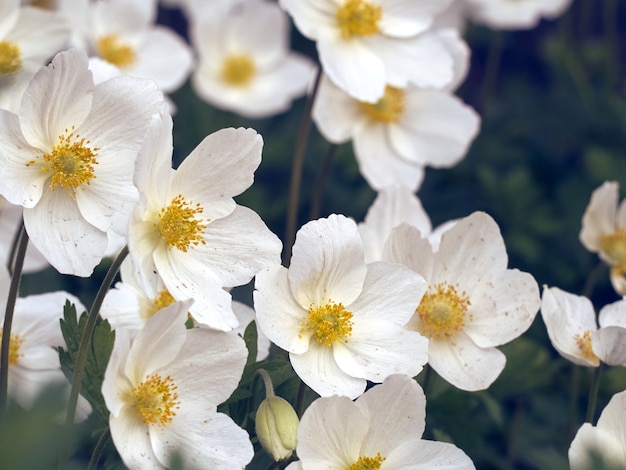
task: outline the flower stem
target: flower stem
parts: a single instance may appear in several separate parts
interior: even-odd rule
[[[601,372],[602,372],[603,364],[601,363],[594,371],[590,387],[588,406],[587,411],[586,418],[586,422],[593,424],[595,415],[596,408],[599,389]]]
[[[6,410],[8,402],[8,376],[10,343],[11,331],[15,306],[18,297],[24,261],[29,238],[27,232],[22,224],[16,248],[11,280],[6,307],[1,337],[2,335],[0,350],[0,411]]]
[[[308,96],[305,106],[304,116],[299,127],[292,165],[289,198],[285,234],[285,242],[283,256],[283,265],[288,266],[291,255],[291,249],[295,239],[296,228],[299,202],[299,197],[305,153],[307,143],[312,121],[312,109],[317,92],[321,76],[321,68],[318,69],[312,93]]]
[[[91,342],[93,333],[99,316],[99,312],[105,297],[119,270],[122,263],[128,254],[128,247],[125,246],[110,266],[91,306],[85,327],[78,350],[72,383],[66,418],[66,426],[70,427],[74,422],[77,403],[80,390],[83,373]],[[59,460],[59,469],[65,468],[69,457],[69,441],[62,451]]]
[[[319,173],[315,181],[313,194],[311,204],[311,208],[309,216],[309,220],[313,220],[319,218],[323,198],[333,160],[337,149],[337,144],[331,144],[325,156]]]
[[[110,434],[110,430],[107,428],[102,434],[98,440],[95,447],[88,465],[87,470],[96,470],[98,467],[98,461],[99,461],[104,449],[109,441],[111,436]]]

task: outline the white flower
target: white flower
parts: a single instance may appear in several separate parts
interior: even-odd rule
[[[126,234],[129,214],[138,195],[132,180],[135,160],[149,123],[162,104],[162,96],[152,81],[127,77],[119,77],[94,86],[86,54],[78,49],[57,54],[50,65],[39,70],[29,85],[23,97],[19,115],[0,110],[0,171],[4,176],[0,181],[0,193],[12,203],[24,206],[24,224],[32,242],[56,269],[63,273],[88,277],[100,261],[107,245],[107,231]]]
[[[453,444],[423,440],[421,438],[425,428],[425,414],[426,399],[422,390],[416,381],[405,375],[391,375],[381,384],[370,389],[354,402],[347,397],[337,396],[316,399],[307,409],[302,417],[298,431],[297,453],[300,461],[290,464],[289,470],[327,469],[332,470],[359,469],[378,469],[383,470],[398,469],[429,470],[435,468],[458,469],[475,469],[471,459]]]
[[[404,326],[413,313],[425,288],[423,279],[401,266],[382,262],[365,264],[362,243],[355,223],[343,216],[333,215],[326,219],[321,219],[307,223],[298,232],[289,269],[277,265],[261,272],[256,276],[254,298],[258,325],[273,343],[289,352],[292,366],[301,379],[320,395],[342,394],[353,398],[359,396],[365,389],[367,380],[380,383],[386,376],[395,373],[418,374],[426,360],[426,339],[417,333],[405,330]]]
[[[571,0],[464,0],[468,5],[469,12],[473,19],[477,21],[499,29],[529,29],[537,26],[541,18],[555,18],[561,14],[569,7]]]
[[[221,108],[252,118],[266,117],[288,110],[292,100],[304,94],[312,80],[314,67],[311,61],[305,57],[289,51],[289,19],[277,4],[261,0],[251,0],[237,5],[221,15],[196,17],[193,21],[191,30],[193,42],[199,54],[199,64],[192,78],[192,84],[196,93],[207,102]]]
[[[113,441],[125,464],[132,469],[160,469],[168,467],[173,454],[183,457],[185,468],[235,469],[245,467],[254,454],[247,432],[241,429],[227,416],[216,411],[217,405],[225,401],[237,387],[246,361],[247,352],[243,340],[235,335],[202,328],[185,329],[185,321],[190,302],[179,302],[162,310],[149,319],[145,327],[132,342],[123,332],[117,334],[113,351],[106,371],[102,389],[105,402],[110,412],[110,428]]]
[[[600,365],[600,361],[612,365],[626,365],[626,299],[615,302],[602,308],[599,314],[600,329],[596,323],[596,316],[592,303],[587,297],[575,295],[554,287],[550,288],[544,287],[542,299],[541,312],[548,334],[553,345],[561,356],[579,365],[596,367]]]
[[[626,200],[622,201],[618,207],[619,187],[618,182],[611,182],[607,181],[593,192],[589,203],[582,218],[582,227],[579,236],[581,242],[587,250],[598,254],[601,259],[611,267],[610,276],[611,282],[615,290],[622,295],[626,295]]]
[[[447,0],[313,0],[280,0],[280,4],[292,17],[297,27],[304,36],[315,41],[321,63],[325,72],[335,85],[359,100],[373,103],[382,97],[387,85],[403,88],[409,83],[419,86],[432,87],[443,87],[452,80],[452,59],[447,49],[436,35],[427,32],[435,15],[446,9],[451,2]]]
[[[129,228],[129,248],[131,257],[138,272],[137,280],[150,298],[155,298],[159,290],[160,278],[169,293],[177,300],[194,299],[190,312],[198,322],[223,330],[231,330],[239,324],[232,310],[230,294],[222,288],[245,284],[260,270],[280,261],[281,241],[269,230],[254,211],[236,204],[233,197],[241,193],[252,184],[254,172],[261,160],[262,138],[252,129],[223,129],[206,137],[175,171],[171,169],[171,130],[165,120],[164,125],[153,133],[142,153],[153,157],[146,166],[138,170],[136,180],[145,197],[136,208]],[[140,167],[146,162],[140,157]]]
[[[593,466],[592,454],[602,459],[604,464],[609,466],[600,468],[610,468],[619,469],[626,468],[626,442],[623,438],[626,434],[626,390],[613,396],[602,412],[596,426],[586,423],[581,426],[573,439],[568,452],[570,466],[572,470],[588,470],[601,467]]]
[[[109,0],[92,3],[89,13],[91,27],[85,32],[92,49],[97,56],[114,65],[124,74],[139,77],[155,79],[161,90],[169,93],[179,88],[185,81],[192,68],[192,51],[182,38],[170,29],[162,26],[154,25],[157,13],[155,0]]]
[[[428,283],[428,289],[408,326],[429,338],[429,363],[438,374],[458,388],[470,391],[485,389],[498,377],[505,364],[505,356],[496,348],[516,338],[529,328],[539,308],[540,300],[537,283],[530,274],[507,268],[506,250],[498,225],[486,213],[477,212],[459,221],[442,235],[439,247],[436,252],[428,240],[422,236],[417,228],[404,224],[394,229],[385,248],[383,259],[404,264],[422,275]]]
[[[479,128],[480,117],[447,90],[421,89],[411,85],[404,89],[387,85],[383,97],[373,104],[356,100],[334,85],[327,77],[322,77],[313,112],[313,118],[318,128],[328,141],[339,144],[351,139],[361,173],[374,189],[379,190],[387,186],[400,183],[415,191],[421,184],[424,166],[449,167],[459,162],[465,155]]]

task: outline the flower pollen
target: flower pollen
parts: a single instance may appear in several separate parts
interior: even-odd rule
[[[155,231],[167,244],[170,248],[174,247],[184,252],[188,251],[189,247],[206,243],[202,237],[202,233],[208,224],[208,220],[197,219],[195,215],[203,213],[203,209],[199,203],[194,204],[178,194],[166,208],[162,208],[159,215],[159,222],[154,224]]]
[[[582,354],[584,359],[595,364],[599,364],[599,359],[593,351],[592,347],[590,331],[586,330],[582,335],[575,335],[574,338]]]
[[[390,86],[386,86],[384,94],[376,103],[359,102],[359,109],[372,120],[385,123],[397,123],[405,111],[406,102],[404,90]]]
[[[96,47],[99,55],[102,59],[122,69],[131,65],[136,62],[136,54],[132,46],[125,44],[116,34],[104,35],[98,39]]]
[[[8,364],[13,366],[18,364],[19,359],[22,355],[19,350],[24,340],[21,336],[16,333],[11,333],[9,343],[9,357]],[[0,328],[0,339],[2,336],[2,328]]]
[[[331,301],[322,306],[316,307],[311,306],[308,311],[307,319],[301,324],[300,335],[306,331],[311,332],[317,342],[329,347],[336,342],[346,342],[346,338],[351,335],[353,323],[351,320],[353,316],[352,312],[348,311],[341,303],[337,304]]]
[[[372,36],[379,32],[379,22],[382,16],[382,7],[363,0],[348,0],[337,10],[337,19],[339,28],[344,39],[349,39],[360,36]]]
[[[163,289],[158,292],[156,296],[151,303],[149,303],[143,314],[145,320],[150,318],[157,312],[169,306],[176,302],[175,298],[171,294],[167,289]]]
[[[221,79],[227,84],[234,87],[243,87],[249,85],[256,74],[256,66],[254,60],[247,54],[234,54],[225,58],[221,70]]]
[[[71,131],[65,128],[65,134],[58,136],[59,142],[50,153],[43,155],[44,162],[41,168],[44,172],[52,172],[50,187],[53,191],[56,187],[61,187],[66,190],[73,196],[79,186],[89,185],[91,180],[96,177],[94,173],[94,168],[98,163],[97,158],[98,147],[90,148],[89,141],[79,135],[74,133],[74,126]],[[36,160],[31,160],[26,166],[34,164]]]
[[[422,299],[416,311],[419,317],[419,332],[423,335],[429,338],[440,339],[448,339],[452,337],[462,330],[464,326],[465,315],[470,304],[470,302],[465,292],[459,294],[456,288],[445,283],[440,283],[426,293]]]
[[[626,268],[626,230],[622,228],[618,228],[615,232],[603,236],[600,241],[600,245],[602,250],[611,261],[611,265],[617,267]]]
[[[131,389],[130,395],[137,414],[145,424],[157,424],[161,426],[165,426],[172,421],[180,404],[176,390],[177,388],[172,378],[168,376],[164,379],[157,373],[149,376],[138,386]]]
[[[0,41],[0,76],[7,75],[11,75],[19,71],[22,67],[22,63],[20,49],[16,44],[8,41]]]
[[[345,469],[347,470],[380,470],[382,463],[386,459],[379,454],[381,453],[377,453],[376,457],[366,457],[360,456],[356,462]]]

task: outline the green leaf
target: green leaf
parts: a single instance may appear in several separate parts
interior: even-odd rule
[[[89,402],[95,411],[106,424],[108,421],[109,412],[105,404],[101,391],[105,371],[112,351],[115,339],[115,334],[107,320],[97,322],[89,348],[81,385],[81,393]],[[74,370],[82,336],[87,320],[88,312],[83,312],[78,320],[75,305],[67,301],[64,307],[64,318],[60,320],[62,333],[68,349],[59,348],[59,356],[62,370],[70,382],[73,380]]]

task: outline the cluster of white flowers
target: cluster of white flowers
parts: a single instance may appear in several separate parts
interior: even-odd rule
[[[251,0],[176,1],[189,20],[190,42],[157,23],[157,0],[59,0],[55,12],[20,5],[20,0],[6,0],[0,9],[0,262],[12,266],[11,244],[21,217],[30,243],[25,268],[40,269],[48,263],[61,274],[89,277],[104,258],[122,253],[121,281],[108,291],[100,313],[117,333],[102,385],[112,439],[128,468],[166,468],[176,456],[189,468],[233,469],[248,466],[255,452],[249,433],[217,407],[235,392],[249,362],[243,329],[255,319],[259,326],[256,362],[270,357],[270,344],[287,352],[294,374],[319,396],[302,414],[296,438],[280,436],[280,456],[297,452],[289,469],[475,468],[469,457],[455,445],[423,440],[426,394],[414,378],[427,366],[452,385],[467,392],[488,389],[504,369],[506,357],[498,348],[525,333],[541,307],[554,346],[564,356],[584,365],[626,364],[624,301],[604,309],[597,329],[590,302],[555,289],[545,289],[542,304],[537,283],[530,274],[509,268],[506,248],[497,222],[481,211],[434,229],[415,192],[424,178],[424,167],[451,167],[464,158],[481,125],[478,114],[453,94],[468,72],[469,50],[460,33],[443,18],[453,13],[500,28],[525,28],[564,11],[569,1],[541,0]],[[234,200],[251,186],[262,157],[263,139],[254,129],[224,128],[204,138],[176,169],[172,164],[174,103],[163,95],[177,90],[188,78],[196,95],[212,105],[255,119],[285,112],[294,100],[315,89],[312,119],[328,142],[339,144],[351,140],[361,174],[378,195],[362,224],[338,213],[306,223],[298,230],[288,268],[280,264],[282,244],[257,213]],[[73,294],[56,292],[18,299],[9,342],[9,394],[25,408],[48,383],[66,383],[55,348],[68,348],[57,324],[66,299],[85,310]],[[580,239],[611,266],[613,285],[626,294],[626,210],[616,210],[617,187],[608,183],[593,196]],[[317,47],[320,64],[289,49],[290,22]],[[230,290],[254,279],[254,308],[233,301]],[[6,304],[9,274],[0,270],[0,302]],[[261,442],[271,447],[273,430],[282,427],[268,421]],[[80,398],[78,419],[91,412],[88,402]],[[597,429],[614,429],[602,417]]]

